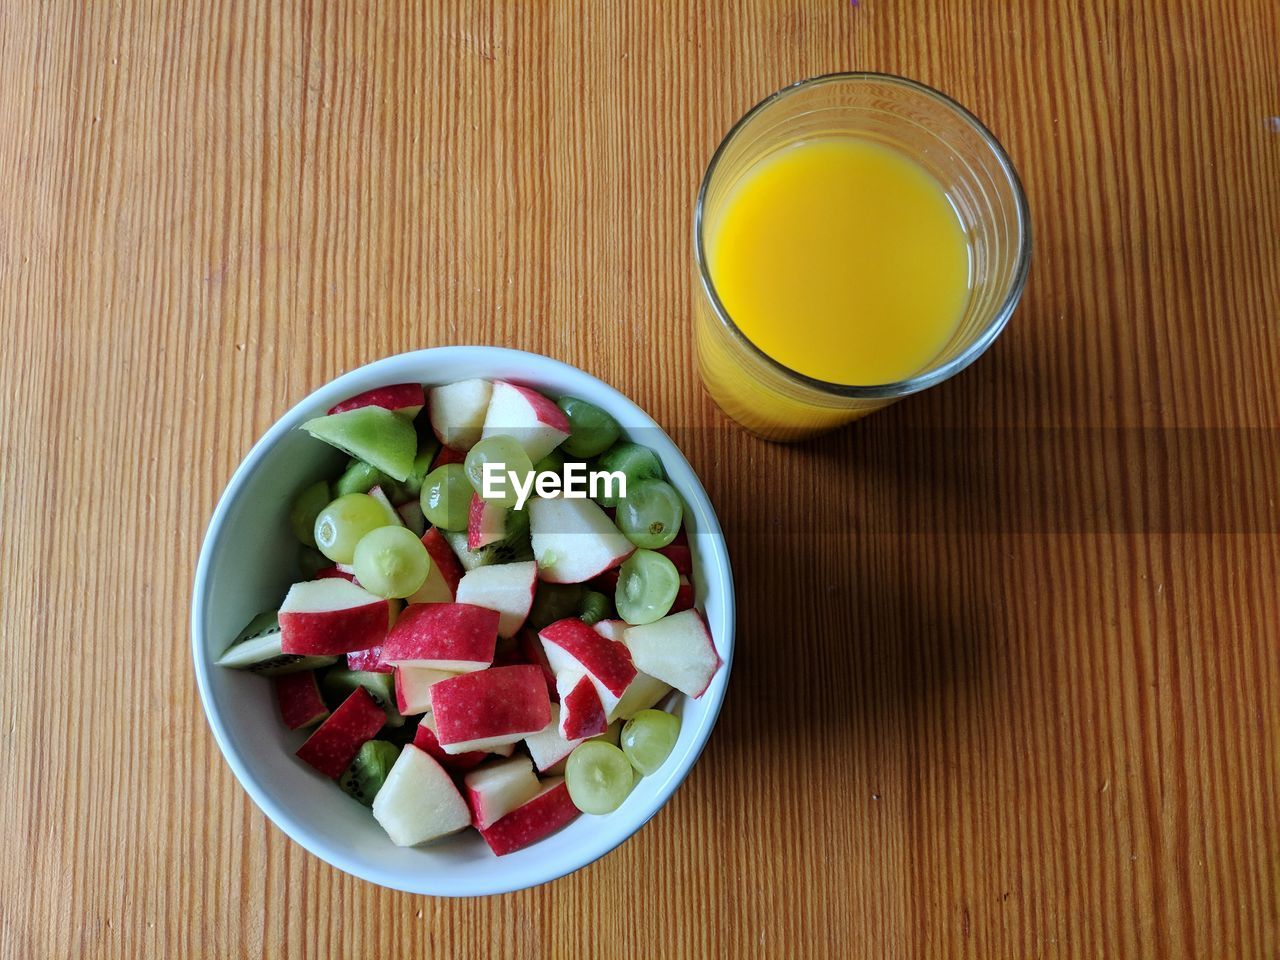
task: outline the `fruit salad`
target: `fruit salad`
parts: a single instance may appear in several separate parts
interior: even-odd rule
[[[275,609],[252,618],[218,663],[271,678],[283,724],[301,737],[295,756],[366,807],[395,844],[412,846],[474,827],[497,856],[519,850],[562,828],[581,813],[607,816],[624,802],[639,778],[660,771],[678,740],[681,718],[664,708],[679,695],[702,697],[722,663],[706,621],[695,605],[694,573],[682,502],[653,450],[627,440],[613,416],[573,396],[551,399],[519,383],[474,379],[433,387],[399,383],[350,398],[301,428],[351,458],[337,476],[315,479],[296,492],[288,519],[300,544],[299,579]],[[586,475],[592,479],[584,493],[573,481]]]

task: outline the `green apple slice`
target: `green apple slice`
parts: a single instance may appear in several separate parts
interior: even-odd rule
[[[405,482],[413,468],[418,445],[416,432],[410,421],[398,414],[377,406],[368,406],[308,420],[301,427],[313,436],[375,467],[397,481]]]

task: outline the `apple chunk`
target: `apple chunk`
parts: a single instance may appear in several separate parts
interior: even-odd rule
[[[470,811],[448,772],[422,750],[412,745],[405,745],[372,804],[373,815],[397,846],[412,846],[456,832],[471,824]]]
[[[654,706],[670,692],[672,687],[666,683],[642,672],[637,672],[636,676],[630,684],[617,704],[609,713],[608,718],[611,722],[618,719],[627,720],[640,711]],[[623,620],[607,620],[596,623],[592,628],[607,638],[616,641],[621,641],[628,626]]]
[[[484,546],[502,539],[507,535],[507,526],[508,508],[494,501],[486,501],[477,494],[473,493],[469,508],[468,518],[467,545],[470,550],[477,550]]]
[[[337,655],[378,645],[386,635],[390,608],[386,600],[373,595],[345,579],[327,578],[295,584],[291,587],[279,611],[282,651],[287,654],[322,655]]]
[[[571,429],[566,415],[556,404],[535,390],[503,381],[497,381],[493,384],[491,397],[483,425],[482,438],[503,435],[513,437],[526,452],[531,462],[536,463],[546,457],[570,435]]]
[[[635,547],[619,530],[599,506],[591,499],[549,498],[531,500],[528,506],[532,547],[541,579],[549,582],[566,583],[584,582],[619,564],[633,552]]]
[[[387,720],[387,714],[363,687],[357,687],[298,749],[297,756],[331,779],[336,779],[349,767],[362,745],[377,734]]]
[[[413,739],[413,744],[427,753],[448,769],[459,772],[470,770],[486,760],[490,755],[483,751],[474,751],[453,755],[446,753],[440,745],[435,730],[432,714],[428,712],[421,717]]]
[[[566,673],[583,673],[591,680],[606,714],[613,711],[620,699],[637,675],[637,671],[627,647],[623,643],[607,638],[579,619],[570,618],[551,624],[539,633],[549,663],[557,678],[558,690],[561,674]]]
[[[661,619],[649,624],[628,627],[622,635],[638,669],[696,699],[704,693],[722,662],[705,621],[697,610],[687,610]]]
[[[421,667],[458,673],[485,670],[493,661],[500,616],[498,612],[469,604],[456,603],[409,604],[383,642],[383,661],[396,666]]]
[[[299,729],[320,721],[329,716],[329,711],[321,695],[314,671],[308,671],[283,675],[274,678],[274,686],[283,721],[289,729]]]
[[[580,814],[571,799],[562,777],[555,777],[544,780],[539,793],[490,826],[480,830],[481,835],[496,855],[501,856],[514,852],[546,837],[565,826]]]
[[[473,826],[484,829],[535,796],[540,791],[540,784],[534,773],[531,760],[523,756],[514,756],[509,759],[488,762],[466,774],[464,780],[466,798],[471,809]]]
[[[476,750],[489,750],[511,744],[543,729],[550,720],[550,703],[540,669],[532,665],[515,665],[468,673],[435,683],[430,692],[432,712],[438,740],[446,753],[455,754]]]
[[[557,690],[559,694],[560,711],[559,734],[565,741],[580,740],[604,734],[608,724],[605,711],[592,680],[584,674],[566,669],[557,676]]]
[[[408,603],[447,603],[455,600],[457,588],[464,571],[462,566],[446,539],[437,528],[433,527],[425,531],[421,538],[431,560],[431,568],[427,578],[420,589],[408,599]]]
[[[425,713],[430,709],[430,689],[435,683],[455,675],[449,672],[427,668],[403,666],[395,668],[395,695],[399,712],[404,715],[413,715]]]
[[[377,406],[400,414],[410,420],[416,417],[425,403],[425,393],[421,384],[413,383],[407,383],[378,387],[352,397],[334,406],[327,412],[331,415],[368,406]]]
[[[498,636],[503,639],[514,637],[527,619],[532,604],[537,581],[537,569],[535,561],[523,561],[478,567],[464,574],[457,587],[457,601],[495,610],[500,614]]]
[[[545,773],[564,761],[583,740],[567,740],[561,735],[560,724],[561,708],[559,704],[551,704],[551,719],[547,727],[538,733],[527,736],[524,741],[536,767],[540,773]]]
[[[464,452],[470,449],[480,438],[491,397],[491,382],[480,379],[472,379],[457,382],[431,389],[429,415],[433,432],[444,448]]]

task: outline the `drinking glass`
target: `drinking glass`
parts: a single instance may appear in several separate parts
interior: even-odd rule
[[[712,157],[702,181],[695,210],[695,250],[702,292],[695,322],[700,371],[706,387],[721,408],[752,432],[771,440],[798,440],[825,432],[950,378],[975,360],[1002,331],[1022,295],[1029,269],[1031,246],[1029,211],[1017,173],[1003,148],[978,119],[949,97],[917,81],[886,74],[861,72],[821,75],[786,87],[757,104],[731,128]],[[707,229],[716,222],[735,187],[763,158],[804,140],[845,136],[873,141],[893,149],[919,164],[942,186],[964,227],[969,251],[969,298],[952,339],[928,365],[907,379],[885,384],[835,384],[809,377],[770,357],[745,336],[721,302],[707,258]],[[795,317],[796,336],[805,336],[805,317]]]

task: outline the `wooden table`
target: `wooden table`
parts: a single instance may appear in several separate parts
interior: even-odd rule
[[[267,3],[65,0],[0,8],[0,319],[3,339],[0,616],[5,644],[0,950],[6,957],[367,956],[390,957],[1272,957],[1280,950],[1278,489],[1280,398],[1280,18],[1273,0],[989,3],[949,0],[753,3]],[[646,406],[684,448],[719,508],[737,571],[740,631],[729,698],[708,751],[672,802],[627,845],[571,878],[516,895],[460,903],[391,893],[337,873],[289,842],[249,801],[216,751],[190,671],[188,607],[197,548],[221,488],[250,445],[286,407],[335,374],[386,354],[439,343],[507,343],[560,358],[605,378]],[[1034,210],[1035,266],[1021,309],[991,353],[955,380],[818,443],[773,447],[732,427],[701,391],[693,368],[691,212],[699,176],[720,135],[756,99],[795,78],[849,67],[900,72],[945,89],[989,122],[1019,165]]]

